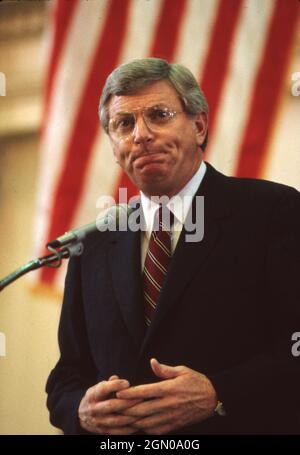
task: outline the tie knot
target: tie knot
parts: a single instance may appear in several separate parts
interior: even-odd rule
[[[156,212],[154,218],[153,230],[156,231],[171,231],[171,229],[174,223],[174,215],[169,209],[166,205],[164,205],[160,204],[159,208]]]

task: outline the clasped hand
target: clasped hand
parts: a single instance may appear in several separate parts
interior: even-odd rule
[[[179,428],[198,423],[213,415],[217,402],[216,393],[210,381],[205,375],[184,366],[173,367],[159,363],[156,359],[151,359],[150,363],[154,374],[162,380],[154,383],[130,387],[129,382],[114,375],[110,377],[108,381],[103,381],[87,390],[79,406],[79,417],[81,426],[86,430],[92,433],[111,435],[128,435],[140,431],[147,434],[167,434]]]

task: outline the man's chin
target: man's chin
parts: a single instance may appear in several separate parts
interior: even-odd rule
[[[145,171],[141,173],[138,180],[138,184],[143,185],[152,185],[161,184],[166,181],[167,177],[167,174],[163,172],[158,172],[152,168],[153,169],[145,169]]]

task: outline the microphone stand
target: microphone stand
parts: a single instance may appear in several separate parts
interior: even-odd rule
[[[82,241],[87,235],[99,230],[103,227],[106,229],[111,221],[116,220],[120,224],[126,214],[126,222],[129,214],[134,209],[126,204],[118,204],[110,208],[103,218],[100,218],[97,222],[93,222],[84,226],[72,230],[67,232],[63,235],[52,241],[47,244],[47,247],[51,254],[38,258],[32,260],[20,267],[0,281],[0,292],[8,285],[23,275],[31,271],[39,268],[45,266],[57,268],[61,265],[63,259],[67,259],[73,256],[80,256],[84,249]]]
[[[46,266],[56,268],[60,267],[62,263],[62,259],[67,259],[72,256],[80,256],[83,251],[83,246],[82,242],[78,241],[74,241],[60,249],[55,249],[50,246],[47,247],[51,252],[51,254],[42,257],[36,258],[21,266],[1,280],[0,281],[0,292],[7,286],[25,274],[29,272],[40,268]]]

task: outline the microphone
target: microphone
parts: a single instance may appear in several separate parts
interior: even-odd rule
[[[104,216],[91,223],[85,225],[68,231],[64,234],[46,244],[47,248],[56,248],[60,247],[76,242],[84,240],[86,236],[92,233],[97,231],[101,231],[107,229],[108,225],[113,222],[117,222],[119,223],[126,220],[131,212],[133,211],[133,207],[126,204],[118,204],[109,208]]]

